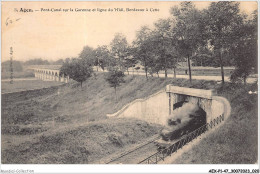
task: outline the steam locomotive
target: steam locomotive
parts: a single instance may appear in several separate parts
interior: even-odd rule
[[[159,150],[163,149],[171,145],[175,141],[176,141],[183,136],[197,129],[205,124],[206,124],[206,115],[205,111],[202,108],[198,107],[197,108],[194,112],[184,115],[180,116],[182,117],[176,116],[173,118],[168,120],[168,126],[160,132],[161,137],[159,140],[155,141],[155,144]],[[182,104],[178,104],[178,107],[181,107],[185,102],[180,103]]]

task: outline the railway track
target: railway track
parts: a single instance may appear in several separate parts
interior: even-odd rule
[[[130,149],[124,153],[121,154],[106,162],[104,163],[109,164],[121,164],[119,163],[126,164],[134,164],[138,161],[136,161],[137,157],[138,159],[140,158],[141,160],[144,159],[144,155],[143,154],[146,153],[151,154],[149,151],[150,148],[151,152],[155,153],[157,150],[156,145],[155,147],[154,142],[160,138],[160,135],[155,135],[148,140],[131,149]],[[150,155],[145,155],[147,157]]]
[[[158,136],[152,140],[142,144],[135,148],[113,159],[106,163],[107,164],[135,164],[144,163],[149,158],[156,158],[156,164],[157,162],[157,157],[159,154],[159,156],[163,155],[163,157],[158,157],[162,159],[163,161],[165,156],[168,156],[166,154],[170,155],[169,154],[168,148],[158,151],[158,147],[156,146],[154,142],[159,139],[162,137]],[[177,144],[176,147],[172,148],[170,153],[172,153],[176,151],[190,141],[191,141],[198,136],[203,133],[206,128],[207,128],[207,124],[197,129],[200,131],[194,131],[194,133],[193,137],[189,138],[189,141],[182,141],[182,139],[186,139],[187,135],[185,135],[175,140],[170,142],[168,147]],[[148,162],[149,164],[149,159]]]
[[[171,145],[155,153],[141,161],[138,162],[138,164],[157,164],[158,162],[163,160],[163,162],[165,158],[176,152],[184,146],[198,137],[202,134],[215,127],[223,121],[224,121],[224,114],[218,116],[208,123],[195,130],[194,131],[187,134],[178,139],[174,140]]]
[[[206,124],[197,129],[196,130],[173,141],[171,145],[170,145],[166,148],[162,150],[158,151],[157,147],[154,142],[160,138],[160,136],[159,136],[148,142],[141,145],[136,148],[121,155],[113,159],[106,163],[107,164],[156,164],[160,161],[165,159],[165,157],[166,157],[177,151],[191,141],[207,131],[207,130],[211,129],[216,126],[223,121],[224,121],[224,115],[222,114],[209,123]]]
[[[139,161],[143,160],[143,159],[148,157],[157,152],[157,148],[154,143],[155,139],[154,141],[150,142],[139,147],[117,158],[112,160],[108,163],[106,164],[135,164]]]

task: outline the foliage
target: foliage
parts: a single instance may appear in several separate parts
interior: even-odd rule
[[[164,19],[160,19],[154,23],[154,27],[152,29],[146,26],[142,26],[136,33],[136,37],[132,45],[128,45],[126,38],[122,33],[116,33],[109,46],[100,46],[94,50],[91,47],[85,46],[80,55],[90,66],[95,65],[100,67],[104,70],[105,66],[109,69],[119,67],[120,72],[126,69],[129,75],[129,68],[132,67],[134,71],[137,65],[142,65],[148,81],[148,72],[152,77],[154,73],[159,74],[159,71],[164,70],[166,79],[168,69],[172,69],[176,78],[176,71],[179,60],[183,61],[188,60],[190,83],[192,79],[191,72],[191,66],[206,66],[221,67],[222,84],[224,81],[224,66],[235,66],[236,68],[231,77],[231,80],[235,81],[240,78],[246,79],[250,73],[255,73],[257,68],[257,63],[256,59],[257,53],[257,13],[255,13],[254,18],[249,20],[246,16],[241,13],[239,9],[239,2],[218,1],[220,2],[211,2],[208,8],[201,10],[197,9],[192,2],[181,2],[179,6],[172,7],[170,11],[172,17]],[[194,64],[191,65],[191,59]]]
[[[94,49],[88,46],[85,46],[79,55],[79,59],[80,58],[84,60],[84,63],[88,64],[89,66],[93,66],[97,64],[95,64],[96,62],[96,57]]]
[[[169,19],[160,19],[153,25],[155,25],[155,29],[152,36],[151,41],[153,44],[153,49],[151,50],[155,56],[155,60],[154,58],[152,63],[151,61],[151,69],[155,71],[158,75],[158,70],[164,70],[165,72],[165,78],[167,78],[167,69],[171,69],[174,68],[175,70],[177,63],[177,53],[176,46],[177,46],[175,34],[173,30],[175,26],[175,22],[173,20]]]
[[[153,76],[153,73],[157,73],[161,70],[165,70],[165,77],[167,77],[167,68],[176,68],[177,58],[174,39],[173,35],[171,31],[174,25],[173,21],[170,19],[160,19],[154,24],[156,29],[152,30],[147,27],[148,26],[144,26],[137,32],[136,39],[134,42],[136,52],[135,57],[140,61],[144,68],[146,75],[147,80],[147,71]]]
[[[159,77],[159,71],[163,70],[167,79],[168,69],[172,69],[176,78],[176,71],[179,60],[183,61],[188,60],[190,83],[192,79],[191,70],[191,66],[206,66],[221,67],[222,84],[224,81],[224,66],[235,66],[236,68],[231,77],[233,81],[242,78],[246,80],[250,73],[255,73],[257,68],[257,63],[256,59],[257,53],[257,13],[254,14],[254,18],[249,20],[246,16],[241,13],[239,7],[239,2],[234,2],[222,1],[210,3],[209,7],[202,10],[197,9],[192,2],[185,1],[180,3],[180,5],[172,7],[170,11],[171,15],[170,18],[160,19],[154,23],[153,29],[147,26],[143,26],[137,31],[135,40],[133,41],[132,45],[128,45],[126,37],[121,33],[116,33],[109,46],[100,46],[94,50],[90,47],[86,46],[79,55],[90,65],[95,65],[100,67],[104,70],[106,66],[109,69],[119,67],[120,72],[126,69],[129,75],[129,68],[132,67],[133,71],[138,69],[142,65],[148,81],[148,72],[152,77],[155,72]],[[194,64],[191,65],[191,59]]]
[[[149,62],[149,66],[148,71],[149,72],[152,77],[155,72],[159,78],[159,71],[162,69],[159,56],[157,55],[158,56],[153,56],[153,59]]]
[[[65,76],[69,76],[72,79],[76,81],[81,83],[81,87],[82,87],[82,83],[88,79],[92,75],[93,71],[93,69],[86,60],[82,59],[77,59],[75,58],[70,61],[66,61],[62,66],[60,70],[60,71],[61,76],[63,73]]]
[[[135,49],[132,47],[128,47],[127,51],[127,55],[126,55],[124,63],[124,67],[125,67],[128,73],[129,76],[129,71],[128,69],[132,67],[133,68],[134,68],[137,62],[137,60],[134,55],[135,53]]]
[[[142,26],[140,30],[136,32],[136,38],[134,42],[133,41],[134,49],[134,54],[133,54],[136,60],[139,60],[140,62],[144,67],[144,68],[146,75],[146,79],[148,80],[147,72],[148,72],[149,63],[150,63],[152,58],[151,51],[153,47],[152,43],[150,42],[149,38],[151,34],[151,30],[146,26]]]
[[[124,80],[124,76],[125,76],[123,72],[121,70],[120,71],[118,67],[112,67],[114,68],[110,68],[106,78],[106,80],[110,85],[112,87],[115,89],[116,100],[117,102],[117,95],[116,91],[117,87],[119,87],[121,83],[122,83],[126,82]]]
[[[257,37],[257,13],[255,10],[254,14],[253,19],[249,20],[245,20],[243,25],[242,25],[238,28],[239,38],[233,45],[231,49],[232,55],[233,55],[236,69],[233,72],[230,78],[232,82],[236,82],[242,80],[246,83],[246,78],[252,73],[256,73],[257,71],[257,54],[258,50]]]
[[[24,65],[49,65],[50,63],[46,60],[41,59],[43,58],[34,58],[36,59],[31,59],[27,61],[24,62]]]
[[[203,47],[200,47],[196,50],[196,54],[191,58],[193,62],[194,66],[210,66],[217,67],[219,65],[217,61],[213,58],[214,56],[213,51],[212,51],[206,46],[201,46]]]
[[[124,62],[125,57],[126,59],[127,54],[128,44],[126,38],[123,34],[119,33],[116,33],[113,40],[112,40],[110,44],[111,48],[111,52],[115,59],[116,57],[117,61],[117,65],[119,65],[120,70],[122,70]]]
[[[96,60],[95,61],[95,65],[101,67],[103,71],[106,68],[104,67],[110,66],[112,61],[111,58],[112,60],[112,58],[108,49],[107,46],[103,45],[104,46],[98,46],[95,50],[95,56]]]
[[[61,65],[65,62],[64,61],[63,59],[59,59],[59,60],[53,62],[50,64],[57,65]]]
[[[194,54],[194,53],[199,46],[205,44],[204,33],[204,24],[203,19],[204,21],[203,15],[200,11],[196,9],[192,2],[182,2],[180,6],[181,7],[176,6],[171,9],[171,13],[174,18],[176,21],[176,26],[174,30],[178,44],[178,52],[180,56],[187,57],[188,61],[189,69],[189,73],[190,83],[191,81],[191,70],[190,59]]]
[[[209,42],[213,49],[218,55],[220,67],[221,67],[222,83],[224,83],[224,72],[223,65],[224,67],[223,58],[223,52],[229,50],[231,45],[240,37],[238,33],[236,32],[238,27],[243,24],[242,23],[242,17],[239,13],[239,3],[237,2],[224,1],[221,1],[217,2],[212,2],[209,7],[205,12],[206,16],[206,21],[207,25],[206,27],[208,35],[209,39],[208,37]]]
[[[21,62],[19,61],[12,60],[14,61],[12,61],[13,71],[16,72],[21,72],[23,71],[23,67]],[[4,72],[10,72],[10,60],[6,61],[1,64],[1,71]]]

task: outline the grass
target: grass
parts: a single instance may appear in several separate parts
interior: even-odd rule
[[[61,85],[63,83],[59,82],[51,81],[31,80],[23,80],[21,81],[13,81],[13,85],[12,83],[11,85],[9,81],[2,81],[1,84],[1,89],[2,93],[16,92],[19,91],[30,90],[34,89],[45,88],[53,86]]]
[[[132,119],[107,119],[109,120],[104,120],[81,125],[76,127],[72,127],[60,130],[53,133],[47,133],[42,134],[33,140],[22,143],[6,150],[2,154],[4,162],[9,163],[47,163],[56,164],[54,163],[73,164],[90,163],[125,147],[132,144],[137,143],[155,133],[159,130],[159,126],[155,127],[150,125],[144,121]]]
[[[126,76],[126,83],[122,84],[117,90],[118,102],[115,101],[114,89],[109,87],[109,85],[104,79],[105,74],[98,74],[96,78],[92,77],[85,83],[81,89],[79,84],[73,83],[42,90],[12,94],[2,95],[2,163],[91,163],[105,156],[116,152],[141,141],[157,133],[161,127],[157,125],[151,124],[135,119],[127,119],[107,118],[106,114],[116,112],[126,104],[138,98],[142,98],[150,95],[165,87],[168,84],[204,89],[215,89],[218,94],[224,96],[231,101],[232,109],[232,115],[219,130],[206,139],[203,140],[199,146],[195,147],[189,152],[180,158],[178,163],[254,163],[257,156],[257,96],[253,96],[246,93],[254,86],[242,86],[228,84],[222,88],[220,85],[213,81],[199,81],[195,80],[190,85],[189,80],[179,79],[150,78],[147,82],[144,76]]]

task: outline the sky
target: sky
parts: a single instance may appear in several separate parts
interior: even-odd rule
[[[108,45],[111,41],[116,33],[120,32],[126,36],[129,43],[134,40],[136,32],[144,25],[152,26],[154,22],[161,18],[166,18],[170,16],[170,7],[180,4],[176,1],[160,2],[153,1],[151,2],[2,2],[2,49],[1,57],[2,62],[10,59],[10,49],[12,46],[13,52],[13,60],[25,61],[29,59],[37,58],[41,58],[49,60],[57,60],[61,58],[73,57],[77,57],[85,45],[95,48],[99,45]],[[240,10],[248,14],[252,13],[257,7],[257,1],[240,1]],[[207,8],[210,2],[206,1],[194,2],[195,6],[199,9]],[[144,9],[146,11],[139,11],[135,12],[131,11],[115,11],[115,8]],[[104,9],[108,10],[109,8],[114,10],[101,12],[96,9]],[[76,11],[76,9],[89,9],[92,11]],[[46,11],[49,9],[62,10],[60,11]],[[29,9],[33,10],[31,13]]]

